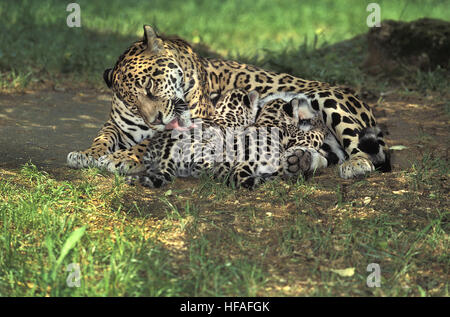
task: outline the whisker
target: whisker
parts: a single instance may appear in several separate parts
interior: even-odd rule
[[[176,97],[177,98],[173,99],[174,105],[174,110],[175,114],[179,115],[188,110],[188,105],[183,99]]]

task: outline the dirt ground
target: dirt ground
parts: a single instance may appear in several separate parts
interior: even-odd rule
[[[0,145],[2,149],[0,153],[0,167],[7,168],[17,168],[27,162],[31,161],[39,168],[51,173],[56,168],[64,167],[67,154],[74,150],[82,150],[89,147],[98,130],[107,119],[110,107],[110,96],[92,91],[76,92],[62,92],[43,90],[45,91],[35,91],[19,94],[0,95]]]
[[[379,104],[372,104],[377,121],[383,129],[387,131],[387,142],[390,147],[398,145],[406,146],[406,149],[392,151],[392,161],[393,171],[403,170],[410,167],[412,161],[425,152],[433,152],[448,159],[449,133],[448,127],[450,122],[448,114],[446,114],[445,105],[440,99],[430,95],[427,97],[416,95],[405,95],[393,94],[385,97],[387,98]]]
[[[18,94],[0,94],[0,168],[15,169],[30,161],[38,167],[52,174],[57,170],[64,168],[67,154],[72,151],[86,149],[91,143],[97,132],[107,119],[110,108],[110,96],[105,93],[92,90],[87,90],[75,92],[65,91],[46,90],[30,91]],[[448,128],[450,121],[441,98],[436,98],[431,95],[426,97],[412,94],[407,95],[391,94],[384,97],[384,101],[371,103],[378,122],[387,133],[387,141],[389,146],[401,145],[407,148],[392,151],[393,171],[407,169],[411,164],[412,160],[425,151],[438,152],[441,157],[448,158],[449,138]]]

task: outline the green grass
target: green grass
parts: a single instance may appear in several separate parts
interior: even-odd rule
[[[430,152],[426,152],[421,159],[417,159],[412,162],[412,170],[409,176],[416,190],[422,186],[431,186],[433,183],[435,178],[440,175],[448,175],[450,172],[448,161]]]
[[[194,295],[213,296],[233,293],[253,296],[257,287],[265,281],[258,264],[242,260],[229,260],[225,263],[218,259],[209,258],[207,253],[214,247],[204,236],[194,239],[188,249],[188,265],[180,268],[168,250],[155,238],[162,232],[144,232],[145,227],[130,222],[127,215],[134,209],[116,201],[124,192],[122,178],[117,176],[111,177],[110,188],[100,190],[92,179],[105,179],[97,170],[84,171],[84,176],[91,179],[74,184],[67,182],[57,182],[30,163],[22,168],[14,181],[0,181],[0,223],[1,227],[0,280],[0,296],[190,296]],[[195,205],[187,203],[182,212],[167,199],[163,198],[166,217],[161,231],[185,230],[183,223],[197,214]],[[81,267],[81,287],[69,287],[66,282],[70,274],[66,269],[70,263],[78,263]],[[81,234],[77,238],[72,235],[81,229]],[[186,275],[175,274],[184,269]],[[95,224],[97,218],[102,218],[101,223]],[[144,238],[150,234],[153,238]],[[145,215],[141,221],[147,220]]]
[[[322,69],[323,62],[309,56],[308,52],[325,44],[333,44],[368,31],[366,20],[368,13],[365,6],[372,1],[335,1],[331,0],[313,1],[238,1],[131,1],[124,5],[122,1],[78,1],[81,8],[81,28],[69,28],[66,24],[66,3],[54,0],[36,1],[23,0],[20,5],[15,1],[3,1],[0,5],[0,33],[2,40],[0,47],[0,87],[4,89],[21,87],[45,79],[56,83],[64,78],[101,87],[103,70],[114,65],[116,59],[131,42],[142,37],[142,24],[156,25],[160,31],[169,34],[176,34],[194,43],[202,42],[223,56],[245,61],[250,60],[258,64],[278,70],[293,70],[307,78],[315,78],[334,82],[353,77],[347,72],[352,61],[339,63],[341,54],[330,54],[327,58],[328,65],[337,65],[330,71]],[[444,0],[414,1],[385,1],[379,1],[382,19],[394,19],[411,20],[426,16],[447,19],[448,3]],[[354,74],[353,82],[357,82],[359,74]],[[260,58],[266,59],[258,62]]]
[[[448,282],[443,277],[449,274],[449,213],[442,195],[446,189],[439,184],[440,174],[430,172],[420,178],[415,167],[408,171],[410,176],[397,173],[398,183],[413,178],[423,190],[412,194],[416,187],[412,181],[410,189],[400,195],[389,190],[369,189],[365,180],[351,184],[338,180],[340,188],[336,194],[334,186],[320,177],[294,183],[268,184],[253,192],[239,191],[227,196],[216,196],[214,190],[208,193],[204,191],[211,180],[206,178],[189,185],[175,184],[156,192],[124,185],[122,177],[106,175],[95,169],[73,172],[73,181],[58,181],[28,163],[17,173],[2,173],[0,186],[0,296],[287,296],[311,295],[316,296],[354,295],[401,296],[448,296]],[[368,263],[378,263],[382,271],[382,288],[370,288],[366,286]],[[81,272],[80,287],[69,287],[67,281],[71,273],[66,270],[71,263],[79,264]],[[443,168],[435,159],[423,158],[422,169],[432,170]],[[354,268],[354,275],[342,276],[335,271]],[[286,197],[298,197],[299,205]],[[308,199],[307,192],[316,199]]]

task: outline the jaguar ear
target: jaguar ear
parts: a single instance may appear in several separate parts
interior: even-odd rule
[[[148,25],[144,25],[144,43],[147,45],[147,49],[151,52],[156,54],[163,50],[163,43],[162,39],[158,37],[155,31],[152,27]]]
[[[109,68],[105,70],[103,76],[105,82],[109,89],[110,88],[112,87],[112,76],[113,70],[110,68]]]

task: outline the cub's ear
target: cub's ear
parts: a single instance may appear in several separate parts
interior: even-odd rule
[[[283,105],[283,110],[288,116],[293,117],[294,115],[294,109],[298,108],[299,100],[295,98],[290,101],[290,102]]]
[[[258,102],[259,100],[259,93],[255,90],[248,92],[248,97],[250,101],[251,104],[254,104]]]
[[[246,95],[244,96],[243,101],[245,106],[249,108],[253,108],[255,104],[257,104],[259,100],[259,96],[258,92],[254,90],[255,91],[251,91]]]
[[[105,70],[103,76],[105,82],[109,89],[110,88],[112,87],[112,76],[113,70],[110,68],[109,68]]]
[[[162,39],[158,37],[155,31],[152,27],[148,25],[144,25],[144,42],[147,46],[147,50],[151,52],[156,54],[162,51],[164,48]]]
[[[308,98],[304,97],[301,97],[297,100],[299,100],[299,109],[298,107],[299,119],[302,120],[306,120],[311,119],[315,117],[316,113],[312,107],[310,102]]]

